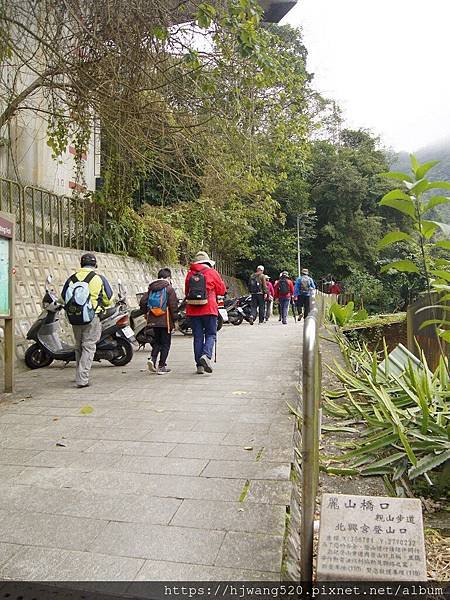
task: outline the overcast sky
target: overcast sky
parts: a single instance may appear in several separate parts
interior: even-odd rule
[[[413,151],[450,135],[450,0],[322,0],[301,0],[282,22],[302,27],[306,46],[309,52],[308,69],[315,74],[315,87],[326,96],[336,99],[343,110],[348,125],[355,128],[364,127],[381,136],[384,144],[399,150]]]

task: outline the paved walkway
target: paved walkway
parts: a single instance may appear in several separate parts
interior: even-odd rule
[[[20,375],[16,397],[0,405],[0,578],[44,580],[134,580],[203,579],[248,580],[277,579],[280,575],[286,509],[290,496],[290,471],[293,422],[286,407],[286,401],[295,402],[301,327],[292,321],[285,327],[274,321],[262,326],[226,326],[220,334],[217,365],[213,376],[194,375],[190,339],[176,334],[169,363],[174,372],[161,378],[146,370],[147,353],[139,352],[125,369],[102,364],[94,366],[91,387],[81,391],[74,388],[74,368],[57,366]],[[94,408],[90,415],[79,412],[86,406]]]

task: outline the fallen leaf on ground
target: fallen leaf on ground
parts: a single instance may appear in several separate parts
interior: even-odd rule
[[[243,448],[245,449],[244,450],[250,451],[254,449],[253,448],[252,446],[247,446]]]
[[[90,406],[85,406],[80,409],[80,414],[88,414],[92,413],[94,409]]]
[[[54,417],[53,420],[53,421],[57,421],[60,419],[58,417]]]
[[[56,445],[57,446],[62,447],[66,447],[66,446],[65,444],[61,442],[57,442]]]
[[[244,391],[236,390],[238,391],[233,391],[232,394],[235,395],[246,395],[250,392]]]

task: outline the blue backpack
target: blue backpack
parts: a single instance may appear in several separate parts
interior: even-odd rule
[[[161,316],[167,313],[167,287],[164,288],[150,292],[148,297],[147,306],[148,312],[151,312],[155,316]]]

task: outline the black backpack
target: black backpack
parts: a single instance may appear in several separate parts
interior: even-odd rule
[[[287,278],[286,277],[282,277],[279,281],[278,286],[278,291],[280,295],[285,295],[289,294],[290,290],[290,289]]]
[[[250,280],[249,289],[250,293],[255,294],[261,293],[262,292],[260,279],[255,275],[252,275],[251,279]]]
[[[204,273],[208,270],[206,268],[200,271],[195,272],[190,276],[189,283],[188,292],[186,296],[186,303],[192,305],[204,305],[208,304],[208,300],[206,280]]]

